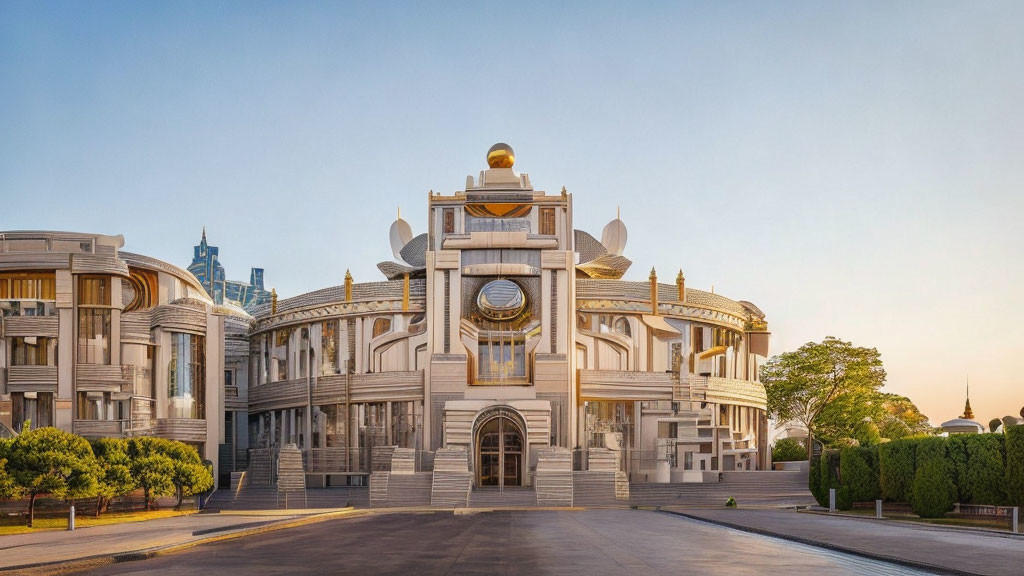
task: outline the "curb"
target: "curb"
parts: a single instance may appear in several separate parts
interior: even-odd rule
[[[215,534],[208,537],[184,542],[125,552],[101,554],[70,559],[25,564],[0,568],[0,574],[20,574],[30,571],[34,573],[45,574],[51,571],[63,573],[69,571],[88,569],[113,564],[147,559],[176,552],[204,544],[233,539],[321,522],[338,518],[355,518],[370,515],[368,510],[357,510],[349,507],[343,509],[286,520],[259,522],[252,522],[193,532],[193,536],[208,534]],[[236,530],[225,534],[219,533],[227,530]]]
[[[873,553],[797,536],[783,534],[767,530],[720,520],[714,520],[677,511],[665,510],[660,510],[660,512],[686,518],[692,520],[725,527],[740,531],[794,542],[814,547],[843,553],[861,557],[931,572],[937,574],[956,576],[986,576],[976,573],[963,571],[947,567]]]
[[[866,521],[897,523],[903,525],[907,525],[929,530],[968,533],[979,533],[991,536],[1012,539],[1024,539],[1024,532],[1018,533],[981,527],[949,525],[935,523],[921,522],[892,517],[877,518],[872,516],[862,516],[853,514],[837,513],[832,513],[825,510],[806,509],[797,511],[801,513],[830,517],[835,517]]]

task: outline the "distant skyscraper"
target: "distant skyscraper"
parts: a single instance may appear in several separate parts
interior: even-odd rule
[[[226,280],[225,271],[219,260],[219,248],[208,244],[204,227],[200,244],[194,247],[194,257],[188,269],[201,283],[216,304],[222,304],[226,301],[248,310],[269,301],[271,292],[264,290],[264,270],[260,268],[252,268],[249,282],[233,281]]]

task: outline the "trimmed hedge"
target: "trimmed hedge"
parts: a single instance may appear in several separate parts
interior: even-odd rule
[[[807,451],[803,444],[798,440],[794,438],[784,438],[777,441],[772,450],[772,462],[786,462],[803,461],[807,460]]]
[[[829,490],[833,488],[837,490],[837,506],[839,505],[840,491],[841,485],[839,477],[840,469],[840,452],[836,450],[824,450],[821,455],[820,474],[821,472],[820,489],[823,494],[824,506],[828,507]]]
[[[1007,429],[1005,435],[1005,453],[1006,457],[1005,474],[1005,484],[1006,500],[1009,505],[1014,506],[1024,507],[1024,427],[1018,426]]]
[[[877,447],[849,447],[843,449],[840,454],[840,476],[843,486],[842,490],[848,493],[843,497],[845,509],[851,509],[853,502],[875,501],[879,496],[879,478],[877,464]]]
[[[966,435],[954,435],[946,438],[946,451],[952,480],[957,491],[956,501],[967,503],[971,501],[971,488],[968,481],[968,453]]]
[[[938,436],[919,440],[916,449],[915,463],[916,467],[912,491],[911,506],[914,512],[924,518],[941,517],[947,512],[952,510],[957,496],[957,489],[953,482],[952,467],[948,459],[946,448],[947,440]]]
[[[826,508],[828,504],[828,490],[823,488],[821,466],[822,457],[818,458],[812,458],[810,463],[808,479],[809,489],[812,494],[819,505]]]
[[[1000,434],[982,434],[974,436],[962,436],[967,454],[966,472],[962,480],[958,473],[958,484],[961,494],[961,502],[969,502],[975,504],[1003,503],[1006,499],[1006,492],[1004,488],[1005,465],[1004,461],[1005,445],[1005,437]]]
[[[888,501],[905,503],[910,501],[915,468],[915,451],[916,439],[902,439],[879,445],[880,485],[882,498]]]

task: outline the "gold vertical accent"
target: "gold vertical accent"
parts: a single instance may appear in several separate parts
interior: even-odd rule
[[[657,275],[654,267],[653,266],[649,277],[650,283],[650,296],[652,308],[652,315],[658,315],[658,290]]]
[[[349,269],[347,269],[345,274],[344,283],[345,301],[352,301],[352,289],[353,279]]]
[[[276,288],[272,288],[271,295],[271,311],[272,315],[276,315],[278,306],[278,297],[276,292]]]
[[[681,269],[680,269],[677,275],[676,280],[677,287],[678,291],[678,298],[680,302],[685,302],[685,278]]]
[[[410,291],[410,278],[409,273],[404,273],[403,278],[403,287],[402,310],[403,312],[407,312],[409,309]]]

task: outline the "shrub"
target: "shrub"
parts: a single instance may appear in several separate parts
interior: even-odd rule
[[[1005,501],[1004,478],[1005,473],[1004,454],[1004,436],[1000,434],[982,434],[963,437],[967,452],[967,464],[963,487],[959,484],[961,480],[958,474],[958,486],[960,490],[961,501],[976,504],[999,505]]]
[[[916,439],[903,439],[887,443],[879,446],[879,465],[881,496],[886,500],[894,502],[909,503],[911,499],[911,489],[914,478],[915,465],[914,464]]]
[[[131,473],[131,463],[128,453],[128,441],[124,439],[110,438],[103,438],[93,441],[92,446],[100,471],[98,478],[96,517],[107,506],[112,498],[130,493],[135,487],[135,481]]]
[[[875,463],[877,459],[877,449],[868,447],[849,447],[843,449],[840,454],[840,477],[845,495],[842,509],[851,509],[853,502],[875,501],[880,493],[878,473]]]
[[[823,488],[822,477],[822,455],[817,458],[812,458],[810,463],[808,479],[809,489],[812,494],[819,505],[824,507],[828,505],[828,490]]]
[[[54,498],[68,500],[95,495],[99,470],[90,445],[84,438],[52,427],[45,427],[23,432],[15,438],[8,449],[8,461],[6,467],[15,481],[29,496],[29,513],[28,526],[32,527],[34,519],[34,506],[39,495],[47,494]]]
[[[776,442],[772,450],[772,462],[790,462],[807,460],[807,451],[804,445],[798,440],[794,438],[782,438]]]
[[[725,504],[726,507],[733,507],[733,508],[737,507],[737,503],[733,497],[729,497]]]
[[[970,492],[970,484],[968,480],[968,458],[967,435],[954,435],[949,437],[945,440],[947,456],[952,480],[957,490],[956,496],[957,501],[965,503],[971,501]]]
[[[953,505],[956,498],[956,488],[953,483],[950,463],[947,459],[945,438],[939,437],[921,439],[916,446],[916,468],[914,477],[911,504],[915,513],[922,517],[942,517],[947,512],[953,509]]]
[[[165,444],[171,441],[160,438],[142,436],[129,439],[128,448],[131,475],[136,485],[143,489],[147,510],[151,509],[152,498],[170,495],[175,492],[175,486],[173,481],[174,463],[166,453]]]
[[[821,459],[820,470],[821,474],[820,489],[823,493],[823,506],[828,506],[829,490],[833,488],[837,490],[837,507],[838,505],[840,484],[839,480],[840,464],[840,453],[836,450],[826,450],[822,452]]]
[[[1005,473],[1005,482],[1006,502],[1011,506],[1024,507],[1024,427],[1018,426],[1007,429],[1005,435],[1005,454],[1006,458]]]

